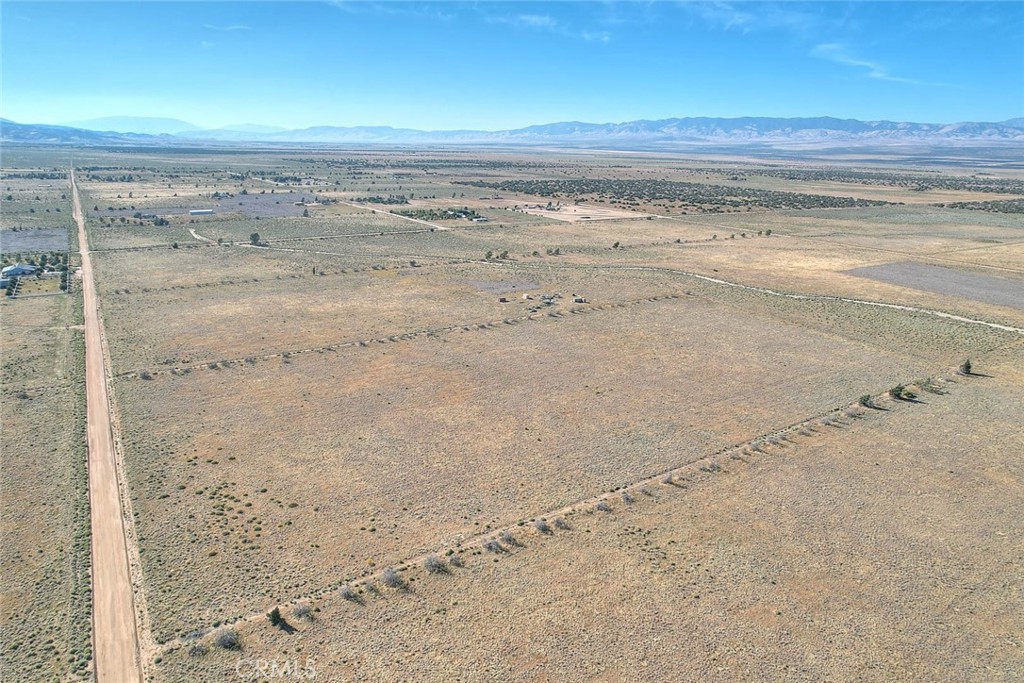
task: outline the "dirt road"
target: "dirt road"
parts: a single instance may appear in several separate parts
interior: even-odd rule
[[[84,300],[89,492],[90,496],[92,545],[93,641],[95,672],[98,683],[142,682],[139,645],[117,473],[97,297],[79,195],[72,170],[71,179],[74,217],[77,223],[82,261],[82,287]]]

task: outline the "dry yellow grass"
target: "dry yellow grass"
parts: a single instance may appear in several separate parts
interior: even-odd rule
[[[128,378],[115,386],[127,438],[128,468],[157,637],[163,638],[324,587],[422,551],[619,486],[796,421],[924,372],[928,366],[915,360],[776,321],[760,320],[752,338],[751,316],[712,302],[686,296],[584,313],[356,348],[146,380]]]
[[[658,681],[919,680],[1012,681],[1024,674],[1017,637],[1024,627],[1019,556],[1024,477],[1017,451],[1005,447],[1024,419],[1019,398],[1019,345],[983,361],[992,378],[958,378],[945,395],[924,394],[924,405],[899,404],[838,429],[828,429],[745,460],[728,460],[718,474],[695,471],[677,486],[652,485],[630,505],[613,496],[613,513],[572,516],[569,529],[550,536],[519,531],[523,546],[504,556],[466,554],[466,566],[434,577],[417,568],[405,573],[412,590],[364,596],[364,603],[346,601],[336,592],[317,602],[314,621],[289,620],[298,631],[288,636],[259,619],[240,627],[244,657],[295,661],[324,675],[356,680],[569,681]],[[238,653],[188,654],[188,645],[164,655],[157,680],[206,680],[234,670]]]
[[[180,248],[98,254],[106,327],[118,378],[113,382],[154,637],[168,645],[151,668],[155,681],[219,680],[235,675],[236,651],[189,655],[193,643],[210,644],[210,627],[237,619],[245,658],[306,660],[326,679],[385,680],[895,680],[918,679],[1011,680],[1019,676],[1019,596],[1012,591],[1022,477],[1012,445],[1019,414],[1019,335],[923,314],[813,298],[798,300],[711,283],[680,271],[784,291],[887,300],[1022,325],[1021,313],[843,275],[848,268],[908,260],[973,270],[1014,269],[1019,217],[917,206],[746,212],[648,220],[615,204],[615,220],[569,222],[486,207],[537,202],[539,198],[462,185],[460,181],[551,178],[661,179],[915,201],[994,198],[993,194],[776,178],[729,181],[742,165],[615,154],[352,153],[365,167],[346,167],[330,152],[309,161],[260,152],[235,162],[237,168],[270,168],[303,180],[296,190],[339,198],[416,192],[413,206],[472,206],[491,219],[485,223],[446,221],[451,230],[380,236],[381,229],[416,227],[407,221],[337,205],[311,209],[311,217],[242,218],[235,213],[188,225],[206,238],[242,241],[259,231],[271,248],[212,247],[190,233]],[[969,355],[989,377],[959,378],[945,396],[921,390],[922,404],[892,401],[832,428],[818,421],[777,444],[709,459],[716,452],[925,376],[949,372]],[[169,190],[204,194],[278,185],[229,175],[219,158],[200,159],[168,189],[156,154],[138,187],[160,204]],[[381,584],[381,569],[397,565],[409,591],[361,586],[361,604],[339,598],[338,585],[361,578]],[[458,547],[467,567],[431,575],[419,566],[426,554]],[[530,520],[582,501],[566,529],[543,533]],[[142,244],[145,230],[106,228],[108,246]],[[509,553],[487,553],[479,543],[508,528],[520,545],[502,541]],[[263,615],[279,602],[295,634],[272,630]],[[96,181],[89,189],[107,199],[130,188]],[[302,598],[314,608],[312,621],[294,616],[288,605]],[[693,462],[670,486],[660,472]],[[646,493],[620,488],[649,476]],[[537,295],[562,294],[550,308]],[[603,495],[613,512],[593,511]]]

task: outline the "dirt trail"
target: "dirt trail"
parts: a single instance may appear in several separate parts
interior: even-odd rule
[[[85,327],[89,494],[91,510],[93,615],[92,620],[95,673],[98,683],[142,682],[142,674],[133,595],[115,455],[97,296],[78,189],[71,171],[73,214],[78,227],[80,245]]]
[[[215,242],[211,239],[203,236],[199,234],[193,229],[189,227],[189,231],[193,238],[197,239],[197,240],[213,244]]]

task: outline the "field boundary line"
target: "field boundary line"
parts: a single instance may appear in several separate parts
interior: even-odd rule
[[[820,301],[829,301],[876,307],[915,313],[919,313],[963,323],[978,325],[1016,334],[1024,335],[1024,328],[1020,328],[975,318],[971,318],[933,309],[832,295],[801,294],[781,291],[752,285],[748,285],[674,268],[655,266],[608,265],[591,264],[551,266],[547,264],[506,264],[499,262],[479,261],[496,266],[511,266],[528,268],[541,267],[575,269],[619,270],[657,272],[679,275],[715,284],[793,300]]]
[[[235,280],[224,280],[216,282],[198,282],[188,285],[175,285],[164,287],[145,287],[134,289],[128,287],[107,292],[107,296],[133,296],[145,294],[157,294],[165,292],[272,283],[285,284],[292,280],[302,280],[314,276],[304,273],[296,273],[280,274],[274,277],[262,278],[247,278]],[[427,268],[440,265],[454,265],[473,262],[473,259],[453,259],[433,255],[426,257],[416,255],[418,259],[423,258],[434,259],[430,261],[418,261],[416,266],[404,265],[400,264],[375,268],[371,266],[347,267],[335,272],[317,272],[315,277],[341,277],[370,271],[405,270],[412,268]]]
[[[227,359],[209,360],[181,365],[169,370],[148,368],[138,368],[117,373],[114,378],[128,378],[146,373],[152,376],[163,374],[184,374],[196,370],[212,370],[280,358],[288,358],[299,355],[337,351],[344,348],[366,347],[372,344],[381,344],[412,340],[460,331],[493,330],[503,325],[510,326],[526,322],[557,319],[609,310],[616,310],[653,302],[684,299],[686,295],[675,293],[667,293],[636,299],[541,312],[483,322],[471,322],[459,323],[437,328],[429,328],[368,339],[344,341],[322,346],[308,348],[278,351],[266,354]]]
[[[604,512],[614,512],[610,505],[616,495],[622,505],[634,504],[638,499],[631,494],[643,495],[646,489],[658,485],[671,486],[683,489],[697,477],[709,478],[724,470],[718,461],[723,459],[748,462],[747,458],[772,454],[771,449],[797,448],[805,442],[794,441],[795,436],[814,438],[825,427],[848,428],[869,414],[879,413],[883,417],[897,405],[913,406],[915,399],[898,399],[887,391],[871,396],[866,405],[857,402],[825,410],[783,427],[776,428],[743,442],[723,447],[712,453],[702,455],[651,475],[646,475],[625,485],[520,520],[513,524],[472,533],[431,551],[415,553],[390,565],[400,572],[420,567],[430,555],[445,558],[467,551],[485,551],[487,542],[500,542],[507,533],[512,534],[515,542],[499,544],[495,557],[511,554],[523,545],[524,530],[533,537],[555,534],[529,530],[532,522]],[[269,607],[287,608],[301,602],[313,602],[328,599],[345,600],[335,592],[344,585],[380,595],[380,589],[370,589],[387,569],[365,569],[355,576],[333,582],[324,587]],[[947,387],[956,381],[948,376],[915,380],[907,385],[941,395],[948,393]],[[265,609],[228,622],[221,622],[221,627],[253,622],[267,618]],[[187,636],[173,639],[162,645],[160,652],[166,652],[186,645],[194,639]],[[202,627],[191,632],[203,637],[214,629]],[[610,507],[600,508],[601,502]]]

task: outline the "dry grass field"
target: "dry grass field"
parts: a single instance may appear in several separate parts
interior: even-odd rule
[[[84,150],[77,164],[113,376],[112,393],[131,518],[147,679],[156,682],[233,680],[240,657],[312,665],[323,680],[483,681],[892,680],[1011,681],[1023,675],[1019,517],[1024,509],[1020,435],[1024,311],[974,293],[973,286],[1015,288],[1024,280],[1024,214],[1012,213],[1024,183],[1016,172],[877,160],[821,164],[602,152],[143,150]],[[52,306],[41,300],[6,301],[2,312],[30,317],[5,341],[4,387],[52,385]],[[851,272],[906,263],[952,269],[972,284],[948,295]],[[44,152],[15,156],[26,170],[48,168]],[[215,640],[238,633],[242,650],[224,650]],[[908,385],[917,398],[887,397],[896,385]],[[273,627],[265,615],[277,605],[286,621]],[[33,510],[31,489],[10,509]],[[29,434],[33,412],[10,423]],[[38,649],[15,663],[48,661]],[[971,357],[977,375],[955,373]]]
[[[0,338],[2,360],[2,406],[3,442],[0,470],[0,560],[3,613],[0,623],[0,669],[14,681],[90,681],[91,653],[89,558],[89,509],[85,470],[86,460],[82,333],[66,327],[75,325],[81,313],[72,297],[26,298],[0,303],[3,332]]]
[[[337,590],[312,604],[312,619],[281,610],[294,632],[286,633],[261,618],[239,627],[244,654],[315,669],[319,675],[345,680],[486,681],[794,681],[1016,681],[1022,676],[1021,516],[1024,512],[1024,470],[1020,460],[1021,386],[1020,344],[984,361],[992,377],[958,378],[941,395],[925,393],[922,404],[901,403],[745,458],[724,460],[716,473],[694,468],[670,486],[658,482],[632,494],[633,503],[611,495],[611,513],[583,512],[567,518],[568,527],[546,535],[529,528],[516,532],[521,545],[500,556],[465,553],[465,565],[434,576],[416,566],[405,572],[409,587],[345,600]],[[162,680],[211,680],[234,673],[239,654],[185,645],[163,656]]]
[[[128,466],[147,581],[154,591],[149,603],[158,640],[245,613],[248,606],[284,601],[492,528],[499,528],[667,469],[927,372],[927,364],[774,321],[765,321],[756,341],[747,340],[750,318],[717,304],[681,297],[564,316],[312,354],[146,379],[126,378],[115,387],[126,432],[146,436],[128,441]],[[634,383],[647,388],[642,394],[624,389]]]

